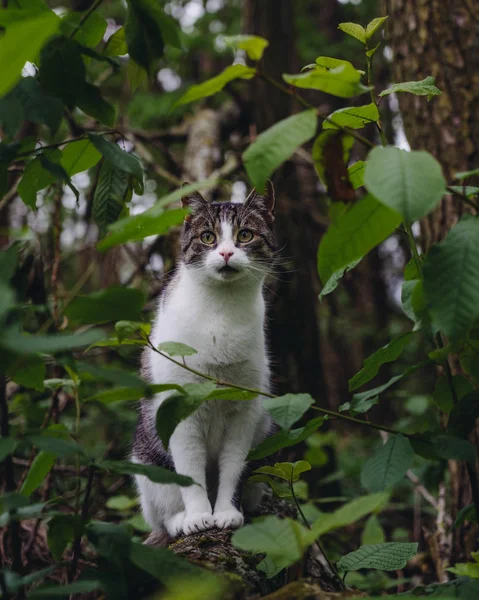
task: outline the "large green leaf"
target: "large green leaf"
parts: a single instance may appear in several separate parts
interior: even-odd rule
[[[475,390],[472,392],[467,394],[458,400],[457,404],[453,408],[448,420],[447,430],[447,434],[458,437],[467,438],[475,426],[475,422],[479,417],[479,390]]]
[[[299,88],[313,89],[343,98],[350,98],[367,92],[370,89],[360,83],[361,74],[351,64],[344,64],[332,69],[316,68],[301,74],[283,74],[283,79],[289,84]]]
[[[125,39],[125,32],[124,27],[120,27],[114,34],[109,37],[102,54],[112,57],[127,55],[128,51]]]
[[[344,276],[348,272],[355,268],[359,264],[362,259],[362,257],[354,260],[346,266],[340,268],[333,273],[329,278],[326,283],[323,287],[318,297],[320,301],[324,298],[323,297],[333,292],[337,287],[340,281]]]
[[[281,430],[267,438],[257,446],[251,450],[248,456],[248,460],[255,460],[263,458],[272,454],[283,448],[295,445],[305,440],[322,425],[324,421],[324,417],[316,417],[310,421],[303,427],[288,431]]]
[[[121,219],[109,226],[109,235],[99,242],[98,246],[99,251],[104,251],[115,245],[121,244],[130,241],[138,241],[150,235],[161,235],[165,233],[172,227],[181,223],[188,212],[182,209],[176,209],[165,211],[165,207],[170,204],[195,191],[210,189],[217,183],[217,180],[212,179],[198,182],[183,187],[163,197],[152,207],[141,214]]]
[[[86,114],[93,117],[103,124],[111,127],[114,125],[116,114],[115,110],[112,105],[107,102],[103,97],[100,88],[94,85],[87,83],[86,82],[77,97],[77,105]]]
[[[144,295],[140,290],[132,288],[128,288],[120,286],[109,286],[111,287],[83,296],[77,296],[69,305],[65,310],[65,314],[70,320],[81,323],[101,323],[105,322],[118,321],[122,319],[136,321],[142,320],[142,308],[145,301]]]
[[[2,68],[2,75],[0,79],[0,97],[10,91],[20,78],[23,67],[27,61],[36,61],[39,52],[44,44],[57,30],[59,26],[59,19],[53,12],[48,11],[31,18],[24,18],[8,25],[1,39],[0,50],[0,64]]]
[[[368,24],[366,28],[365,34],[366,40],[369,40],[374,34],[377,31],[381,28],[386,20],[387,20],[388,16],[384,16],[386,17],[381,17],[375,18],[371,21]]]
[[[164,352],[172,357],[178,356],[183,357],[192,355],[197,354],[197,350],[185,344],[177,342],[163,342],[158,345],[158,350]]]
[[[451,391],[451,387],[448,376],[444,375],[437,379],[432,397],[434,402],[442,412],[450,413],[453,409],[455,399],[459,401],[467,394],[474,389],[471,383],[462,375],[453,375],[451,382],[455,392],[455,397],[454,399]]]
[[[250,79],[256,75],[256,69],[239,64],[228,66],[221,74],[201,83],[191,86],[181,98],[177,101],[176,105],[182,105],[190,103],[202,98],[208,97],[222,90],[230,82],[237,79]]]
[[[56,459],[56,455],[52,453],[44,451],[40,451],[34,459],[29,469],[20,491],[24,496],[28,497],[44,482],[45,478],[52,468]]]
[[[317,519],[312,526],[312,530],[314,537],[318,537],[330,531],[345,527],[358,521],[370,513],[375,513],[381,510],[387,503],[389,499],[389,492],[380,492],[360,497],[344,505],[332,513],[324,514]]]
[[[372,544],[381,544],[385,542],[385,534],[377,516],[373,513],[367,520],[361,536],[361,545]]]
[[[429,101],[434,96],[442,93],[435,85],[435,77],[429,76],[424,79],[419,81],[415,81],[393,84],[388,88],[380,93],[379,96],[385,96],[393,93],[406,92],[417,95],[426,96]]]
[[[361,387],[376,376],[381,366],[386,363],[395,361],[399,357],[407,343],[409,342],[412,332],[408,332],[396,338],[378,350],[365,360],[363,368],[349,380],[349,391],[353,391]]]
[[[46,431],[41,435],[29,435],[25,438],[29,443],[35,445],[41,450],[49,454],[56,456],[71,456],[77,454],[84,454],[82,447],[75,442],[69,439],[64,439],[55,435],[50,434]]]
[[[314,402],[313,398],[308,394],[287,394],[283,396],[272,398],[265,398],[263,401],[263,406],[270,414],[273,419],[282,429],[287,430],[302,417]]]
[[[135,192],[139,194],[143,193],[143,170],[140,161],[135,156],[124,151],[115,143],[108,141],[104,137],[94,134],[89,134],[89,139],[97,149],[104,157],[108,161],[115,167],[128,173],[133,176],[135,180],[134,184]]]
[[[377,122],[379,118],[379,112],[375,103],[362,106],[348,107],[336,110],[328,116],[328,120],[323,121],[323,129],[332,129],[342,127],[348,127],[352,129],[358,129],[363,127],[367,124]]]
[[[260,191],[262,191],[269,176],[303,144],[314,136],[317,126],[317,118],[315,109],[304,111],[280,121],[259,135],[255,141],[249,146],[243,154],[243,159],[247,173],[254,186]]]
[[[269,44],[269,41],[259,36],[251,35],[236,35],[234,36],[223,36],[223,41],[229,46],[235,49],[241,49],[245,51],[247,55],[251,60],[258,61],[262,58],[264,51]]]
[[[431,154],[423,151],[416,151],[408,152],[395,147],[378,147],[370,151],[365,169],[365,184],[368,191],[382,203],[401,214],[406,223],[411,223],[424,217],[439,203],[445,191],[446,185],[441,166]]]
[[[278,565],[277,572],[301,559],[302,555],[313,541],[311,533],[298,522],[288,518],[283,519],[270,515],[240,529],[233,534],[232,542],[235,547],[257,554],[264,553]],[[273,573],[269,573],[270,578]]]
[[[338,561],[337,566],[339,572],[355,571],[361,569],[397,570],[404,568],[409,560],[417,553],[418,546],[418,542],[410,543],[386,542],[388,543],[366,545],[362,546],[357,550],[350,553],[343,557]]]
[[[463,460],[468,462],[472,465],[475,465],[477,458],[475,447],[468,441],[451,435],[442,434],[433,437],[431,440],[435,454],[439,457],[448,460]]]
[[[464,336],[479,316],[479,279],[477,266],[479,262],[479,218],[468,215],[462,218],[449,232],[445,240],[431,248],[426,258],[423,269],[424,277],[424,295],[433,324],[453,341]]]
[[[414,452],[408,439],[402,435],[398,434],[389,438],[385,445],[381,447],[379,451],[367,461],[361,473],[361,482],[364,487],[372,492],[382,491],[392,486],[400,480],[411,466],[414,456]]]
[[[85,21],[85,13],[73,12],[68,12],[62,19],[60,25],[60,29],[67,37],[70,36],[76,41],[81,44],[90,47],[96,47],[103,39],[107,26],[106,20],[97,12],[90,13]],[[82,22],[80,27],[80,22]]]
[[[6,373],[11,379],[20,385],[42,391],[44,390],[44,382],[46,371],[44,360],[40,355],[32,354],[25,356],[21,356],[14,358],[8,366]]]
[[[91,330],[75,334],[29,335],[24,334],[17,329],[13,327],[3,331],[0,341],[0,346],[11,350],[20,354],[51,353],[66,351],[70,351],[77,348],[88,346],[100,340],[105,338],[105,334],[99,330]]]
[[[37,80],[32,77],[24,77],[20,81],[10,93],[0,100],[0,123],[7,134],[12,137],[16,135],[25,121],[27,120],[35,123],[47,125],[53,134],[55,134],[60,124],[63,114],[63,105],[60,99],[52,96],[48,96],[43,93]]]
[[[97,464],[97,467],[104,470],[126,475],[142,475],[146,477],[151,481],[155,483],[170,484],[174,484],[182,486],[189,486],[194,484],[194,481],[188,477],[158,466],[140,464],[126,461],[112,460],[105,460]]]
[[[125,205],[130,188],[129,183],[130,178],[127,172],[117,169],[110,161],[103,161],[93,199],[93,209],[92,214],[94,222],[98,225],[101,235],[104,235],[108,226],[116,221],[120,215]]]
[[[4,460],[6,456],[10,455],[15,451],[17,444],[16,440],[12,438],[8,437],[0,437],[0,462]]]
[[[401,219],[399,214],[378,202],[374,197],[368,195],[355,203],[337,222],[331,224],[321,241],[318,252],[318,270],[322,281],[325,285],[330,277],[339,269],[346,267],[352,262],[361,258],[390,235],[399,226]]]
[[[60,98],[69,108],[73,108],[77,104],[77,99],[82,92],[85,81],[86,72],[79,44],[75,41],[61,36],[55,38],[51,41],[42,49],[40,62],[39,81],[42,88],[46,94]]]
[[[85,139],[67,144],[61,152],[61,156],[60,163],[70,177],[76,174],[89,169],[96,165],[101,158],[101,154],[88,139]]]
[[[48,546],[56,561],[60,561],[65,550],[68,544],[72,543],[76,536],[81,534],[83,530],[84,524],[83,520],[80,515],[62,514],[54,517],[48,524],[48,535],[47,540]]]
[[[26,165],[23,175],[18,186],[18,192],[21,198],[26,205],[34,211],[36,207],[36,202],[37,192],[43,189],[54,182],[55,178],[49,171],[45,169],[41,158],[45,157],[58,164],[61,159],[61,152],[57,149],[43,151],[42,156],[37,156]]]
[[[170,438],[179,423],[185,419],[199,408],[204,402],[208,400],[211,393],[216,387],[213,382],[208,382],[201,384],[196,384],[192,383],[182,385],[184,392],[172,395],[163,401],[157,410],[156,419],[156,428],[159,436],[165,447],[168,447]]]

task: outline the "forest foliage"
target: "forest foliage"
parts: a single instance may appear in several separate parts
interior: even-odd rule
[[[252,185],[261,191],[270,177],[304,144],[310,143],[313,165],[329,196],[329,226],[318,247],[317,270],[323,287],[318,303],[333,292],[366,255],[397,231],[407,240],[411,258],[405,268],[401,294],[402,309],[410,321],[410,330],[390,340],[365,360],[362,369],[349,380],[350,400],[335,410],[306,393],[277,396],[203,375],[204,384],[149,383],[136,373],[134,358],[144,345],[188,370],[188,357],[199,351],[172,340],[155,349],[150,342],[145,286],[116,285],[84,294],[82,278],[68,296],[59,297],[54,274],[35,302],[29,297],[28,236],[2,223],[5,246],[0,258],[0,367],[2,371],[0,457],[3,462],[4,488],[0,503],[5,563],[0,580],[3,597],[53,598],[101,590],[107,598],[130,598],[151,579],[157,581],[165,598],[225,598],[227,581],[172,553],[141,544],[148,529],[137,511],[137,499],[126,477],[141,473],[154,482],[192,486],[194,481],[160,467],[132,464],[122,453],[108,454],[110,440],[132,434],[135,401],[171,389],[171,400],[162,404],[157,415],[157,433],[166,446],[176,426],[206,401],[246,401],[258,394],[280,430],[251,451],[250,459],[272,457],[277,451],[303,443],[304,455],[293,462],[276,462],[255,471],[251,480],[267,482],[276,496],[296,504],[298,519],[268,516],[248,524],[233,534],[232,542],[237,548],[262,556],[257,568],[273,587],[276,575],[303,560],[308,548],[320,541],[339,580],[374,595],[398,586],[411,591],[417,581],[406,577],[401,585],[386,573],[403,571],[417,554],[419,540],[391,535],[382,518],[392,506],[412,469],[427,479],[444,477],[448,460],[465,463],[473,500],[447,528],[478,523],[479,503],[476,448],[469,438],[479,414],[479,219],[476,215],[479,189],[468,182],[479,170],[455,174],[455,181],[446,181],[440,163],[429,152],[396,148],[382,127],[382,101],[388,94],[413,94],[430,103],[441,93],[431,75],[419,81],[397,82],[380,91],[374,83],[373,58],[382,47],[381,33],[388,20],[384,15],[366,24],[338,23],[339,29],[357,44],[358,67],[340,57],[320,56],[297,73],[284,73],[281,82],[262,70],[262,57],[269,41],[254,35],[225,35],[224,42],[238,59],[211,78],[169,95],[164,117],[257,77],[271,83],[271,94],[292,94],[303,108],[254,137],[235,159],[235,169],[243,169]],[[188,42],[177,21],[154,0],[129,0],[124,22],[106,41],[102,0],[95,0],[86,12],[53,12],[43,0],[12,0],[0,13],[0,127],[0,197],[8,200],[18,195],[31,212],[37,210],[38,195],[53,206],[56,217],[50,242],[55,249],[61,225],[61,198],[66,188],[80,202],[75,176],[87,172],[94,182],[90,215],[97,228],[96,250],[102,255],[120,246],[167,234],[181,224],[187,212],[177,202],[192,190],[212,190],[225,178],[223,173],[160,193],[151,207],[138,214],[131,210],[133,197],[141,196],[154,173],[154,157],[147,161],[122,128],[121,106],[109,96],[109,79],[117,78],[134,92],[153,79],[158,60],[180,55]],[[361,465],[359,497],[342,500],[326,512],[308,493],[304,473],[321,471],[322,427],[341,421],[378,439]],[[390,388],[401,389],[412,374],[436,367],[442,371],[427,410],[393,427],[370,419],[369,413]],[[447,581],[431,578],[414,589],[414,596],[473,599],[479,596],[479,555],[473,552],[461,562],[447,565]],[[451,230],[445,239],[424,252],[418,246],[412,226],[436,208],[445,194],[454,194],[471,209]],[[373,382],[386,364],[397,362],[412,343],[420,347],[420,359],[378,386]],[[302,90],[323,92],[346,100],[344,107],[327,115],[300,94]],[[355,523],[362,532],[355,546],[338,547],[336,532]],[[46,531],[48,560],[31,559],[40,528]],[[94,506],[98,483],[110,491],[105,505]],[[366,159],[350,163],[354,145],[366,146]],[[377,143],[364,135],[365,128],[375,128]],[[29,543],[22,525],[34,522]],[[451,358],[460,366],[460,375],[451,372]],[[95,440],[96,427],[106,432],[105,439]],[[51,478],[59,482],[52,494]]]

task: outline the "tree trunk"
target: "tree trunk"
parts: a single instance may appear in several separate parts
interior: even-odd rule
[[[426,103],[425,98],[407,94],[399,94],[399,102],[408,140],[413,150],[423,149],[432,153],[441,163],[448,183],[452,183],[455,173],[476,168],[479,164],[479,58],[477,36],[479,21],[479,0],[385,0],[388,17],[387,37],[393,51],[393,69],[395,82],[420,80],[432,74],[436,79],[436,85],[443,93]],[[424,251],[434,243],[444,238],[451,226],[470,208],[456,197],[446,196],[436,209],[421,222],[421,244]],[[451,486],[449,490],[452,518],[457,514],[458,510],[471,502],[471,492],[464,464],[450,461]],[[464,527],[455,531],[450,559],[458,560],[468,555],[475,540],[475,529]],[[474,184],[472,179],[467,184]]]

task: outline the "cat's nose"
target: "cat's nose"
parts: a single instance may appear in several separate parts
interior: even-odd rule
[[[223,256],[224,259],[227,264],[229,260],[234,253],[235,252],[231,251],[224,250],[219,252],[220,255]]]

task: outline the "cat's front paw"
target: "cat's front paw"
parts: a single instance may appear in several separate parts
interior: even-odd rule
[[[186,535],[188,535],[209,529],[213,528],[215,523],[212,513],[196,513],[185,516],[183,523],[183,530]]]
[[[218,511],[213,514],[215,526],[220,529],[234,529],[238,528],[242,526],[244,522],[243,514],[236,509],[232,508],[225,511]]]

